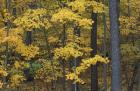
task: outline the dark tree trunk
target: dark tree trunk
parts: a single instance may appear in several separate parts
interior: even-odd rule
[[[118,4],[119,4],[118,0],[110,0],[109,10],[110,12],[110,21],[111,37],[111,51],[112,67],[112,91],[121,91],[121,82],[120,78],[121,80],[120,67],[120,39],[119,34],[120,36],[119,31],[119,20],[118,22],[119,14],[119,9]]]
[[[136,62],[134,64],[133,74],[130,80],[130,82],[128,86],[128,91],[133,91],[134,85],[136,81],[136,75],[138,74],[138,70],[139,64],[140,63]]]
[[[30,45],[32,42],[32,32],[31,31],[27,31],[26,33],[26,37],[25,41],[26,45]]]
[[[91,56],[94,57],[97,53],[97,13],[92,13],[91,18],[92,16],[92,19],[94,22],[93,26],[92,24],[91,37],[91,48],[94,50],[91,52]],[[98,64],[94,65],[91,65],[91,91],[98,91],[98,75],[97,66]]]
[[[14,17],[15,16],[17,15],[17,10],[14,6],[13,11],[12,13]]]
[[[25,39],[25,44],[28,46],[32,44],[32,31],[26,31],[25,34],[26,32],[25,36],[26,34]],[[26,79],[27,77],[27,81],[33,81],[34,79],[30,74],[30,68],[26,68],[28,69],[24,69],[24,72]],[[32,68],[32,61],[30,59],[30,65]]]
[[[79,38],[81,34],[80,33],[80,27],[76,26],[74,28],[74,35],[78,36]]]

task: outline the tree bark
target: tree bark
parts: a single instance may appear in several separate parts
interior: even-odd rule
[[[74,67],[74,69],[81,63],[79,61],[81,60],[78,58],[74,58],[74,60],[72,62],[72,67]],[[79,28],[76,24],[76,26],[74,26],[74,35],[78,37],[80,37],[80,26]],[[73,84],[72,82],[72,87],[71,91],[79,91],[79,87],[78,83]]]
[[[121,82],[120,78],[121,80],[120,67],[121,69],[120,62],[120,38],[119,34],[120,36],[119,31],[119,23],[118,19],[119,17],[118,2],[119,4],[118,0],[110,0],[109,10],[110,12],[110,22],[111,38],[111,51],[112,67],[112,91],[121,91]]]
[[[6,49],[5,51],[6,55],[5,61],[4,65],[6,69],[7,67],[7,66],[9,59],[9,44],[10,43],[6,42],[6,47],[5,45]],[[6,20],[8,21],[5,21],[6,31],[6,37],[10,36],[9,35],[10,24],[10,20]],[[10,12],[10,8],[11,0],[6,0],[5,3],[6,8],[8,11],[9,14]],[[7,91],[7,85],[6,87],[7,83],[7,80],[5,76],[4,79],[3,79],[5,84],[4,87],[4,91]],[[5,18],[5,17],[4,16],[4,18]]]
[[[138,62],[135,62],[134,65],[133,73],[132,77],[130,81],[130,84],[128,86],[128,91],[133,91],[134,85],[136,81],[136,75],[138,74],[138,70],[139,64]]]
[[[27,31],[26,33],[26,37],[25,41],[26,45],[30,45],[32,42],[32,31]]]
[[[104,31],[103,29],[104,33],[103,40],[103,45],[104,49],[103,47],[104,52],[104,56],[106,56],[107,51],[106,50],[107,46],[106,48],[106,29],[107,31],[106,24],[106,17],[104,12],[103,17],[103,21]],[[107,91],[107,64],[103,64],[103,82],[104,86],[103,84],[104,87],[104,91]],[[105,2],[105,0],[104,0],[104,4]]]
[[[97,13],[93,13],[92,11],[92,16],[91,14],[92,19],[94,22],[93,26],[92,24],[91,37],[91,48],[93,49],[91,53],[91,56],[94,57],[97,53]],[[98,72],[97,68],[98,64],[94,65],[91,65],[91,91],[98,91]]]

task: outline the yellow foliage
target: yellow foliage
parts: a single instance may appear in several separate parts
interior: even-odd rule
[[[6,32],[2,29],[0,29],[0,45],[2,43],[5,36],[6,36]]]
[[[51,19],[51,21],[55,22],[66,23],[68,21],[75,21],[79,19],[80,17],[80,16],[76,14],[69,9],[65,8],[62,9],[60,9],[55,15],[54,13]]]
[[[70,47],[76,49],[74,50],[80,51],[83,55],[82,56],[86,55],[84,56],[90,55],[90,53],[92,50],[87,44],[86,42],[85,44],[85,38],[81,37],[78,36],[73,33],[74,31],[74,29],[70,28],[67,30],[67,43],[66,47]]]
[[[76,0],[74,1],[69,3],[68,6],[69,4],[70,8],[71,6],[73,11],[77,11],[80,12],[80,13],[85,11],[86,9],[87,8],[92,7],[93,12],[98,13],[103,13],[104,12],[104,8],[106,8],[104,4],[94,1],[88,0]]]
[[[3,86],[3,83],[0,79],[0,88],[4,87]]]
[[[58,23],[60,23],[64,24],[68,22],[69,20],[69,22],[73,22],[81,27],[86,28],[90,28],[91,24],[92,26],[93,21],[90,19],[84,18],[79,15],[75,13],[71,10],[67,8],[63,8],[63,9],[58,10],[58,12],[54,14],[53,15],[51,19],[51,21]]]
[[[136,11],[134,12],[140,13],[140,6],[139,8],[140,4],[140,1],[138,0],[131,0],[129,4],[128,2],[129,7],[130,7]]]
[[[71,57],[77,58],[78,57],[83,55],[83,53],[71,47],[63,47],[65,48],[61,47],[60,48],[56,48],[54,51],[54,59],[59,59],[60,58],[66,60],[67,60]]]
[[[14,66],[16,69],[20,68],[21,66],[19,62],[17,61],[15,61]]]
[[[10,33],[9,31],[9,36],[8,37],[4,36],[6,35],[6,32],[4,30],[0,30],[0,43],[4,43],[8,42],[9,43],[9,47],[13,49],[11,50],[13,50],[19,53],[20,54],[22,54],[20,55],[26,57],[24,58],[28,60],[34,57],[39,53],[38,50],[39,52],[39,48],[35,46],[31,45],[27,46],[28,45],[24,44],[22,36],[23,34],[23,30],[19,28],[14,28],[16,29],[11,29]]]
[[[74,1],[69,3],[68,6],[69,4],[70,8],[71,6],[73,11],[84,12],[86,8],[85,5],[86,5],[85,0],[76,0]]]
[[[21,82],[25,80],[24,76],[17,74],[15,74],[11,76],[10,81],[11,82],[10,86],[13,87],[20,85]]]
[[[46,17],[45,19],[46,13],[47,15],[47,10],[42,8],[40,9],[36,9],[34,10],[30,9],[26,11],[23,15],[23,16],[17,18],[14,22],[16,25],[23,28],[27,31],[32,31],[33,28],[42,28],[43,27],[47,29],[51,27],[51,25],[47,19]]]
[[[67,75],[66,74],[67,79],[74,80],[74,81],[79,83],[83,83],[83,82],[79,77],[78,79],[78,75],[80,75],[80,73],[85,72],[91,65],[95,65],[98,61],[99,62],[107,64],[109,62],[108,58],[104,58],[98,55],[95,55],[95,57],[86,59],[83,59],[82,62],[78,68],[77,66],[74,72]]]
[[[2,21],[4,22],[8,22],[13,20],[15,18],[10,14],[12,13],[9,13],[7,9],[2,9],[1,11],[2,17],[3,15]]]
[[[1,67],[0,68],[0,76],[7,76],[8,74],[6,70]]]
[[[94,1],[89,1],[87,5],[91,5],[92,6],[93,12],[97,13],[101,13],[105,12],[105,8],[107,8],[104,4]]]
[[[79,23],[79,26],[86,28],[87,28],[93,24],[91,23],[95,23],[90,19],[89,19],[83,18],[85,19],[80,19],[78,25]]]
[[[121,33],[124,35],[129,35],[130,33],[134,34],[132,33],[136,33],[137,29],[137,19],[134,17],[127,17],[123,16],[119,18],[120,23],[121,27]]]
[[[58,42],[58,38],[56,37],[51,36],[49,37],[48,38],[49,43],[54,43]]]
[[[125,57],[124,58],[129,56],[132,57],[133,57],[140,54],[140,51],[138,47],[136,46],[131,45],[133,44],[121,44],[121,52],[123,56],[121,57]]]
[[[59,65],[58,61],[54,60],[42,60],[42,67],[38,70],[37,70],[36,74],[35,79],[40,79],[44,81],[45,82],[51,82],[53,80],[57,80],[58,77],[62,77],[62,73],[60,68]],[[52,66],[51,61],[53,61],[53,69]]]
[[[27,45],[24,44],[22,39],[20,37],[16,36],[10,36],[8,37],[4,37],[6,38],[2,41],[5,42],[9,42],[11,47],[12,47],[16,48],[14,50],[19,53],[23,56],[28,60],[31,58],[35,57],[36,54],[38,54],[39,48],[32,45],[27,46]]]

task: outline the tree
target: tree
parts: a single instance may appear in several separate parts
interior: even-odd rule
[[[106,39],[107,35],[106,37],[107,33],[106,22],[106,14],[104,12],[103,17],[103,25],[104,27],[103,32],[104,30],[103,39],[103,46],[104,56],[107,56],[107,50],[106,47],[107,49],[106,42],[107,37]],[[104,91],[107,91],[107,64],[103,64],[103,86],[104,84],[103,88],[104,86]],[[105,5],[105,0],[103,2]]]
[[[74,27],[74,34],[76,37],[80,37],[80,26],[79,28],[76,24]],[[74,58],[74,62],[71,63],[74,65],[72,65],[76,70],[76,68],[79,64],[80,62],[80,58]],[[79,87],[78,83],[74,83],[76,84],[72,84],[72,90],[70,91],[79,91]]]
[[[119,19],[118,14],[119,16],[118,12],[119,14],[118,7],[118,1],[116,0],[110,0],[109,10],[110,12],[110,22],[111,38],[111,51],[112,67],[112,91],[121,91],[121,82],[120,78],[121,80],[120,75],[120,44],[119,29],[119,24],[118,17]]]
[[[91,35],[91,48],[93,49],[91,53],[91,56],[94,57],[97,53],[97,13],[93,13],[92,11],[92,16],[91,14],[92,19],[94,22],[92,26]],[[91,91],[98,91],[98,73],[97,66],[98,64],[94,65],[95,66],[91,65]]]
[[[9,44],[10,43],[6,42],[6,52],[5,50],[6,54],[5,64],[5,68],[7,68],[7,64],[9,60]],[[8,21],[5,21],[6,31],[6,37],[10,36],[9,35],[10,24],[10,20],[6,20]],[[6,8],[8,13],[10,13],[10,8],[11,0],[6,0],[5,3]],[[7,91],[6,86],[5,84],[4,91]],[[6,78],[4,78],[4,82],[7,83]]]

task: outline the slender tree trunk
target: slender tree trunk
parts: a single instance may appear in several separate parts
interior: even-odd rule
[[[92,16],[92,19],[94,22],[93,26],[92,24],[91,37],[91,48],[94,50],[91,52],[91,56],[94,57],[97,53],[97,13],[92,13],[91,18]],[[91,65],[91,91],[98,91],[98,72],[97,68],[98,64],[94,65]]]
[[[10,8],[11,0],[5,0],[6,6],[6,8],[10,14]]]
[[[65,74],[66,76],[65,67],[65,60],[62,60],[62,75],[63,73],[62,83],[63,91],[66,91],[66,79]]]
[[[104,12],[103,17],[103,21],[104,31],[103,44],[104,49],[103,47],[104,51],[104,55],[105,57],[107,52],[106,49],[107,49],[106,44],[106,29],[107,31],[106,24],[106,17]],[[104,91],[107,91],[107,64],[103,64],[103,81],[104,87]],[[105,2],[105,0],[104,0],[104,4]]]
[[[80,28],[78,26],[74,26],[74,35],[78,37],[80,37]],[[71,65],[75,67],[73,68],[76,69],[76,68],[79,64],[80,59],[78,58],[74,58],[74,62],[71,63],[74,63]],[[74,83],[76,84],[72,84],[72,88],[71,91],[79,91],[79,87],[78,83]]]
[[[7,41],[6,46],[6,55],[5,64],[5,68],[7,68],[7,64],[9,59],[9,45]],[[5,21],[6,31],[6,37],[10,36],[9,35],[10,24],[10,20],[6,20],[8,21]],[[5,3],[6,8],[8,11],[9,14],[10,12],[10,8],[11,0],[6,0]],[[3,78],[5,79],[3,79],[5,84],[4,89],[4,91],[7,91],[6,83],[7,83],[6,77]]]
[[[25,38],[25,43],[27,46],[31,45],[32,41],[32,31],[26,31],[25,34],[26,35]],[[27,78],[27,81],[31,79],[29,78],[31,78],[29,73],[30,69],[28,68],[24,70],[25,77]],[[30,62],[30,65],[32,65],[32,61],[30,60],[29,64]]]
[[[66,79],[65,74],[66,76],[65,69],[65,60],[62,60],[62,68],[63,76],[62,83],[63,87],[63,91],[66,91]],[[63,28],[63,35],[62,44],[64,48],[66,44],[66,25],[64,23]]]
[[[119,4],[118,0],[110,0],[109,10],[110,12],[110,21],[111,37],[111,51],[112,67],[112,91],[121,91],[121,80],[120,67],[121,69],[120,62],[120,43],[119,24],[118,17],[119,19],[118,2]]]
[[[136,82],[136,76],[138,73],[138,68],[139,64],[140,63],[136,62],[134,64],[133,74],[132,77],[128,86],[128,91],[133,91],[135,80]]]
[[[129,82],[128,75],[130,73],[127,72],[129,68],[128,66],[129,66],[128,62],[125,62],[125,67],[126,73],[125,71],[125,76],[127,87],[129,86]],[[131,14],[130,9],[130,5],[129,7],[130,3],[129,5],[130,1],[131,0],[127,0],[128,5],[127,8],[127,14],[129,18]],[[126,41],[127,41],[127,40],[126,39]],[[133,43],[132,42],[132,44],[133,44]]]
[[[7,63],[9,59],[9,51],[8,53],[9,49],[8,51],[9,47],[8,42],[6,44],[6,55],[5,66],[7,66]],[[7,29],[6,34],[7,38],[9,35],[10,22],[8,19],[6,22],[5,20],[6,31]],[[8,11],[9,14],[10,12],[10,0],[6,0],[6,8]],[[4,16],[4,18],[5,18],[5,17]]]
[[[131,12],[130,11],[130,5],[129,7],[130,3],[129,5],[130,1],[131,0],[127,0],[128,5],[127,9],[128,7],[128,16],[130,17]]]

